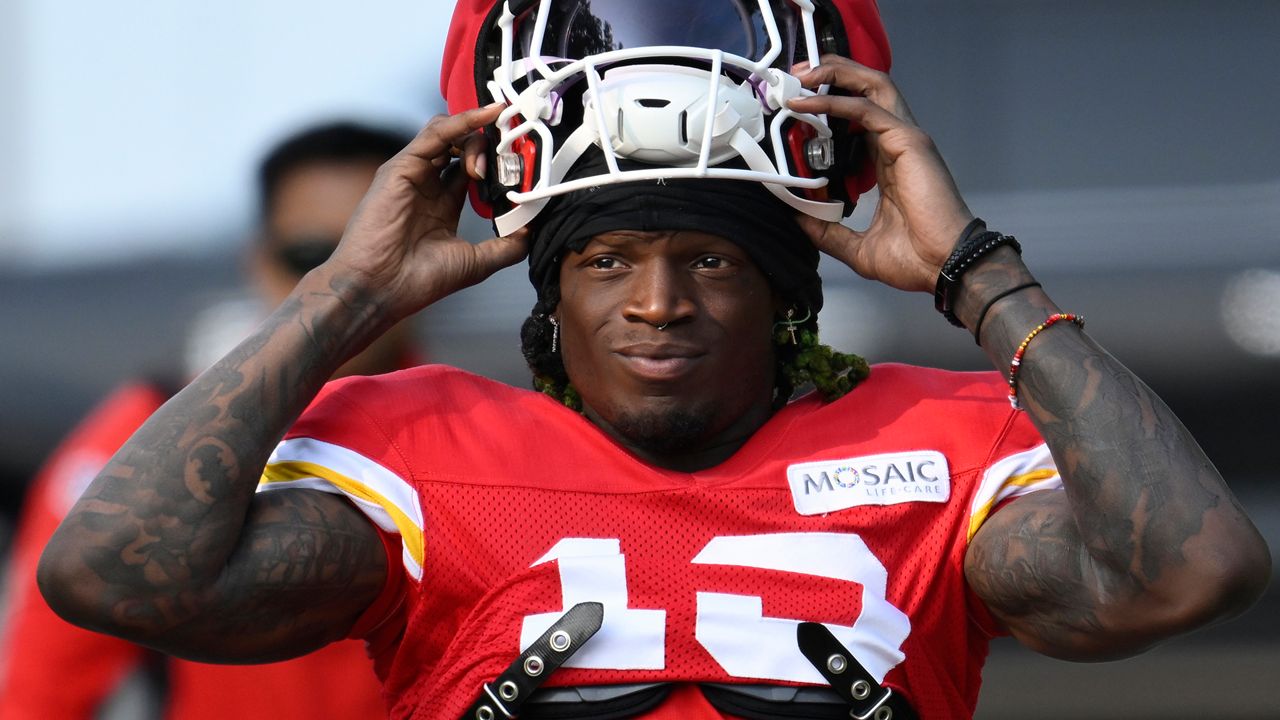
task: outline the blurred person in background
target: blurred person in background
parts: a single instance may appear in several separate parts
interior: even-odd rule
[[[133,381],[115,391],[72,431],[38,473],[24,507],[5,584],[11,601],[0,645],[0,719],[95,718],[129,675],[141,671],[160,694],[165,717],[180,720],[208,718],[268,718],[272,720],[381,717],[387,712],[361,642],[346,640],[295,660],[260,666],[211,665],[173,659],[119,639],[77,628],[56,617],[39,594],[35,582],[35,565],[49,537],[92,478],[127,438],[186,381],[181,378],[146,378]],[[287,297],[301,276],[328,258],[379,166],[407,143],[408,136],[350,123],[332,123],[294,134],[273,148],[259,166],[260,226],[248,252],[246,270],[259,302],[251,313],[224,307],[193,329],[185,370],[192,378],[236,343],[250,327]],[[415,347],[409,323],[403,323],[344,365],[334,376],[382,373],[415,364]]]

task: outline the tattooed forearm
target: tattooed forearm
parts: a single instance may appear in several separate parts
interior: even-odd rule
[[[1062,324],[1040,334],[1025,353],[1018,378],[1018,397],[1048,444],[1064,478],[1065,496],[1032,497],[1019,501],[993,519],[972,545],[965,570],[976,590],[1020,636],[1058,654],[1128,652],[1172,634],[1242,610],[1252,602],[1265,584],[1270,562],[1265,545],[1215,468],[1176,417],[1150,389],[1076,327]],[[992,363],[1006,373],[1014,351],[1029,331],[1058,309],[1041,289],[1030,287],[994,304],[983,323],[980,340]],[[1014,253],[1002,250],[968,276],[956,311],[972,328],[986,299],[1031,279]]]
[[[205,620],[220,608],[235,608],[228,622],[243,623],[254,617],[263,627],[299,627],[310,622],[308,614],[283,605],[322,605],[335,597],[330,588],[360,586],[364,591],[343,595],[356,603],[370,600],[367,589],[379,583],[360,569],[384,565],[378,539],[362,519],[350,524],[351,507],[324,501],[295,501],[295,508],[252,509],[257,478],[276,442],[336,368],[371,339],[382,328],[377,303],[316,273],[305,278],[285,304],[250,338],[163,406],[117,453],[76,504],[50,542],[40,566],[40,584],[52,606],[70,619],[94,628],[181,651],[180,643],[199,644],[231,628]],[[275,610],[255,615],[253,608],[269,599]],[[361,606],[344,609],[352,619]],[[190,619],[203,617],[194,632]]]

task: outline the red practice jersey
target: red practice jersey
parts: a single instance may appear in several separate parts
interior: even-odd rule
[[[850,394],[829,404],[809,394],[777,412],[730,460],[694,474],[656,468],[636,459],[583,417],[548,398],[439,366],[335,383],[322,394],[278,447],[264,473],[262,490],[304,487],[346,494],[383,532],[403,569],[355,631],[369,639],[395,718],[454,718],[568,607],[586,600],[605,604],[604,627],[549,680],[547,686],[611,685],[648,682],[824,685],[823,679],[796,648],[795,629],[800,621],[824,622],[872,675],[908,698],[923,718],[958,718],[972,715],[989,638],[1000,630],[966,585],[962,563],[969,539],[995,506],[1028,491],[1061,488],[1058,474],[1042,440],[1026,418],[1009,407],[1006,385],[996,373],[957,373],[884,364]],[[646,718],[723,717],[686,686]]]
[[[44,546],[69,509],[109,458],[168,397],[167,392],[140,382],[117,390],[73,431],[42,469],[29,493],[12,553],[9,577],[10,609],[0,636],[0,717],[6,720],[91,719],[124,677],[148,659],[148,652],[128,642],[75,627],[55,616],[36,588],[35,567]],[[385,717],[386,709],[362,643],[347,640],[296,660],[257,666],[225,666],[167,660],[166,717],[176,720],[286,720],[311,720]]]

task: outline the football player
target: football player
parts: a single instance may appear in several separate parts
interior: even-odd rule
[[[1260,536],[1193,439],[1154,394],[1082,332],[1083,319],[1057,307],[1020,259],[1017,241],[973,218],[935,148],[886,74],[890,54],[873,0],[500,0],[464,0],[455,11],[443,72],[452,115],[435,118],[379,175],[333,257],[310,274],[257,334],[181,393],[116,456],[64,523],[41,564],[50,604],[78,622],[180,652],[252,660],[305,651],[343,637],[367,638],[396,717],[966,718],[974,709],[988,638],[1006,632],[1040,652],[1076,659],[1117,658],[1247,608],[1265,586],[1270,558]],[[332,369],[398,319],[527,256],[538,300],[522,335],[540,395],[441,366],[320,387]],[[862,362],[818,342],[819,250],[871,280],[932,296],[944,318],[971,331],[997,371],[977,374]],[[454,235],[470,179],[501,236],[474,245]],[[871,227],[859,233],[838,223],[873,178],[881,194]]]

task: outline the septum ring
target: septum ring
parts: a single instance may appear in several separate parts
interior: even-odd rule
[[[660,325],[655,325],[656,329],[663,332],[670,323],[668,322],[667,322]]]

